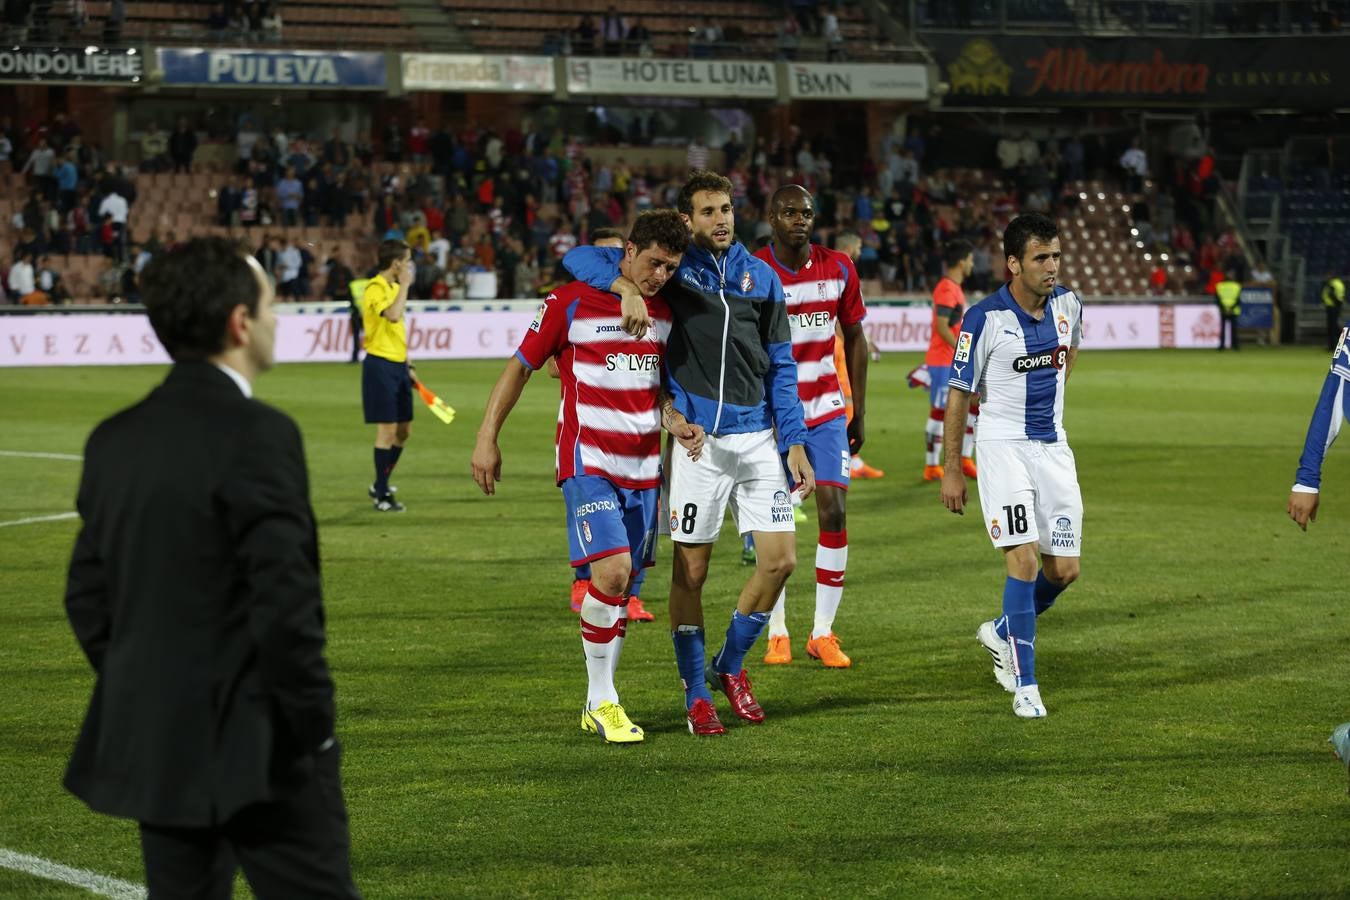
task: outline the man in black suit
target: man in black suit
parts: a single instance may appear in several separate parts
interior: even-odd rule
[[[258,263],[242,247],[223,239],[198,239],[156,257],[143,272],[143,294],[151,325],[175,363],[166,380],[143,401],[101,423],[89,438],[77,504],[84,523],[73,550],[65,601],[71,626],[96,675],[92,699],[66,774],[65,786],[96,811],[139,821],[150,898],[228,898],[237,864],[259,898],[359,898],[350,874],[348,823],[340,785],[333,685],[323,654],[325,636],[316,534],[300,432],[289,416],[251,398],[253,379],[273,364],[273,290]]]

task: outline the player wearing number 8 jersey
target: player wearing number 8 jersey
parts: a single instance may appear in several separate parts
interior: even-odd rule
[[[490,395],[471,461],[475,479],[485,494],[493,494],[502,465],[496,438],[531,373],[553,356],[558,359],[561,393],[556,439],[556,477],[567,504],[567,527],[572,565],[591,564],[592,577],[579,614],[589,686],[580,726],[614,744],[642,741],[643,733],[620,706],[614,678],[627,625],[625,596],[637,568],[650,565],[657,522],[657,497],[660,480],[660,397],[664,356],[672,319],[668,305],[656,295],[676,270],[690,237],[676,212],[648,211],[636,219],[618,269],[642,291],[651,326],[635,337],[623,332],[618,298],[579,282],[562,286],[548,297]],[[689,425],[677,414],[666,414],[664,424],[695,457],[701,446],[701,429]]]
[[[673,645],[685,695],[687,721],[691,734],[711,736],[724,733],[708,684],[724,692],[738,717],[755,725],[765,719],[744,667],[744,659],[766,626],[777,595],[795,566],[795,527],[780,452],[786,450],[786,465],[804,498],[814,490],[814,473],[803,444],[806,434],[781,283],[770,267],[735,242],[731,182],[715,173],[695,169],[680,192],[679,211],[693,235],[678,272],[662,290],[673,316],[665,379],[675,410],[708,433],[707,447],[700,461],[676,453],[670,478],[670,525],[673,549],[670,607]],[[731,507],[741,533],[753,532],[758,550],[757,568],[741,592],[722,647],[706,666],[702,595],[712,551],[727,507]],[[593,287],[622,292],[626,323],[638,328],[647,315],[613,267],[613,252],[585,247],[570,251],[563,264]]]
[[[1014,695],[1013,711],[1024,719],[1046,716],[1035,673],[1036,619],[1078,575],[1082,525],[1082,505],[1074,458],[1063,427],[1064,389],[1075,362],[1081,333],[1082,302],[1074,291],[1056,284],[1061,253],[1055,222],[1036,213],[1015,218],[1004,233],[1004,252],[1013,280],[971,309],[963,319],[953,359],[944,429],[945,466],[941,496],[947,509],[962,515],[967,497],[960,451],[972,392],[982,395],[982,410],[975,438],[981,461],[978,472],[979,499],[986,529],[995,547],[1003,550],[1007,569],[1003,598],[1003,616],[980,626],[976,636],[993,657],[995,678]]]

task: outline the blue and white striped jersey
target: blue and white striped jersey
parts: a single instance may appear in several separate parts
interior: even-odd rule
[[[1312,489],[1319,489],[1324,455],[1336,438],[1350,412],[1350,326],[1343,329],[1309,426],[1295,481],[1296,485]]]
[[[1034,440],[1050,442],[1067,440],[1062,423],[1065,386],[1065,368],[1069,349],[1077,347],[1081,339],[1082,303],[1074,291],[1058,286],[1047,299],[1043,317],[1038,322],[1018,306],[1006,284],[996,292],[972,307],[963,318],[951,369],[950,386],[982,395],[976,440]]]

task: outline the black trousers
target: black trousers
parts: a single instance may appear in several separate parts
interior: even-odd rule
[[[1327,350],[1334,350],[1342,328],[1340,317],[1341,307],[1337,306],[1326,306],[1326,313],[1327,341]]]
[[[348,820],[339,777],[339,748],[335,747],[314,757],[314,769],[286,794],[276,800],[247,807],[220,826],[205,828],[179,828],[140,824],[149,900],[229,900],[237,867],[241,867],[257,900],[300,898],[328,898],[360,900],[350,872]]]

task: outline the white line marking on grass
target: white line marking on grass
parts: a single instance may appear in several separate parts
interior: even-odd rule
[[[43,522],[64,520],[78,517],[78,512],[67,512],[56,514],[24,518],[10,521],[0,522],[0,528],[14,526]]]
[[[82,461],[83,457],[81,455],[57,453],[14,451],[0,450],[0,456],[75,461]]]
[[[70,867],[39,857],[16,852],[0,847],[0,867],[81,888],[97,895],[122,900],[140,900],[148,895],[146,889],[140,885],[94,872]]]

